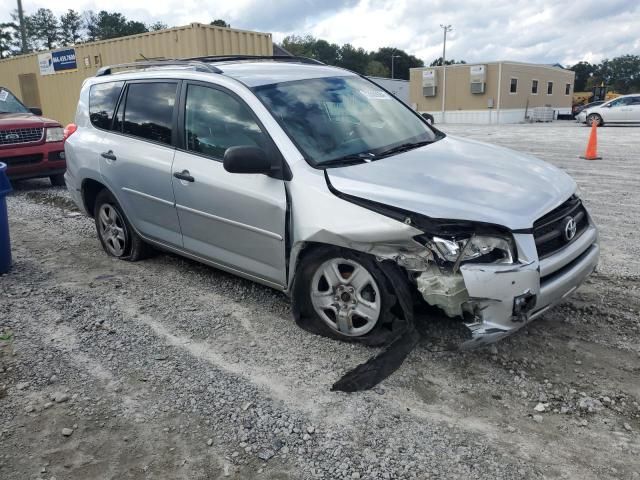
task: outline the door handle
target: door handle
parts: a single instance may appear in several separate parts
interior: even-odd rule
[[[175,172],[173,175],[175,178],[189,182],[194,182],[195,180],[193,176],[191,176],[188,170],[184,170],[181,172]]]
[[[117,159],[117,158],[111,149],[109,151],[101,153],[101,156],[106,159],[113,160],[111,161],[116,161]]]

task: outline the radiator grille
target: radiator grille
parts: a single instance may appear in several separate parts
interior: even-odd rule
[[[534,224],[534,237],[539,258],[541,259],[550,256],[576,240],[588,227],[588,220],[586,211],[579,198],[574,195],[561,205],[539,219]],[[575,221],[576,227],[575,236],[569,240],[566,239],[565,232],[565,228],[570,217]]]
[[[37,142],[41,140],[43,136],[43,128],[17,128],[19,129],[0,130],[0,145],[6,145]]]

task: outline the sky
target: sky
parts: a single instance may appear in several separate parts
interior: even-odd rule
[[[274,41],[279,42],[288,34],[307,34],[340,44],[348,43],[371,51],[387,46],[403,49],[428,63],[442,55],[443,31],[440,24],[451,24],[453,29],[447,36],[447,58],[463,59],[469,62],[507,60],[572,65],[582,60],[596,63],[604,59],[626,54],[640,55],[640,0],[518,0],[495,2],[488,0],[299,0],[113,0],[105,1],[75,0],[72,5],[75,10],[97,10],[119,11],[128,18],[150,23],[161,20],[171,26],[184,25],[194,22],[207,23],[220,17],[236,28],[273,33]],[[29,14],[41,7],[51,8],[58,16],[71,6],[67,2],[44,0],[23,0],[24,11]],[[1,8],[0,21],[7,21],[11,8]],[[2,0],[4,6],[16,0]]]

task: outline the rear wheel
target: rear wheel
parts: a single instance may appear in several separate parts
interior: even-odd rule
[[[587,118],[587,125],[592,126],[595,122],[597,126],[601,126],[604,125],[604,121],[603,123],[602,118],[599,114],[590,114]]]
[[[296,274],[293,289],[293,305],[294,315],[299,326],[314,333],[345,341],[358,341],[371,345],[380,345],[388,342],[397,336],[401,321],[391,312],[396,302],[390,282],[373,257],[337,247],[328,247],[316,250],[304,258]]]
[[[53,175],[49,177],[52,186],[65,186],[64,174],[56,174],[58,175]]]
[[[97,233],[104,250],[108,255],[129,261],[136,261],[148,257],[152,251],[151,247],[143,241],[141,237],[134,231],[114,196],[106,189],[100,192],[97,196],[95,204],[94,215]]]

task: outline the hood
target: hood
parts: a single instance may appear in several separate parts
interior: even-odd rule
[[[60,126],[59,122],[47,118],[34,115],[30,113],[0,113],[0,130],[5,130],[17,128],[29,128],[49,126],[54,127]]]
[[[513,230],[531,228],[534,221],[566,200],[576,191],[576,185],[573,179],[561,170],[539,159],[504,148],[462,138],[446,137],[441,140],[423,147],[372,162],[326,170],[331,185],[339,192],[425,215],[432,218],[477,221],[501,225]]]

